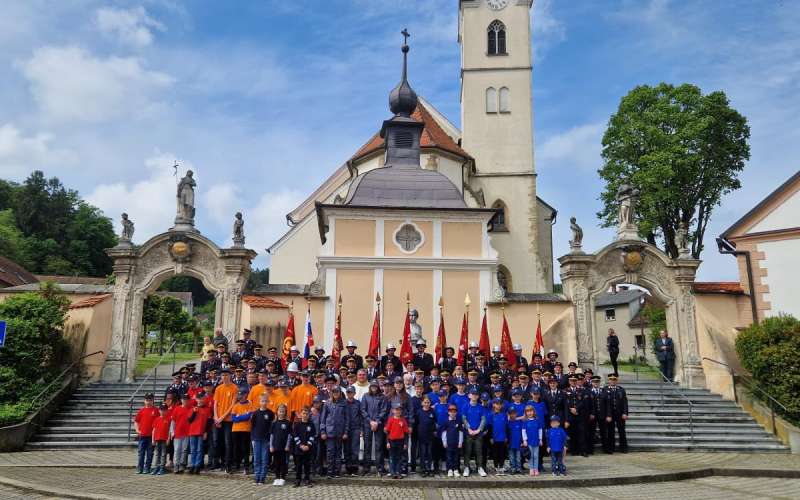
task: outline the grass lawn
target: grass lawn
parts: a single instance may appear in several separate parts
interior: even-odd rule
[[[639,364],[639,365],[627,362],[618,362],[618,367],[620,372],[634,373],[636,368],[638,369],[639,375],[642,376],[657,378],[660,378],[659,372],[658,368],[652,366]],[[606,362],[601,365],[611,367],[611,362]]]
[[[156,354],[151,354],[144,358],[140,357],[137,361],[135,372],[135,376],[141,376],[152,370],[154,366],[158,363],[160,356]],[[197,360],[201,357],[200,353],[191,353],[175,353],[175,359],[176,367],[190,361]],[[172,366],[173,354],[170,353],[164,356],[164,360],[160,367]],[[169,370],[160,368],[158,369],[161,375],[165,374]]]

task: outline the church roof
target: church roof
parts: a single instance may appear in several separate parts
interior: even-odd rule
[[[456,142],[439,124],[432,114],[422,102],[419,102],[411,116],[415,121],[422,122],[424,126],[420,141],[420,148],[438,148],[470,160],[471,156],[459,146]],[[379,132],[376,132],[371,139],[360,148],[350,159],[351,162],[360,159],[373,153],[384,149],[385,145],[385,140],[381,137]]]
[[[437,171],[418,168],[382,167],[359,175],[352,183],[344,205],[359,206],[413,208],[466,208],[467,206],[460,191],[447,177]]]

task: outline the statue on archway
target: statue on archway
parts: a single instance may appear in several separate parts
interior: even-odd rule
[[[244,246],[245,242],[244,229],[243,230],[244,223],[243,216],[241,212],[237,212],[235,215],[235,219],[233,227],[233,239],[234,247],[240,248]]]
[[[635,214],[636,204],[640,191],[626,182],[621,184],[617,192],[618,210],[618,239],[639,239],[638,234],[638,229],[635,220]]]
[[[122,231],[120,238],[120,243],[131,243],[134,232],[134,223],[129,218],[128,213],[122,213],[121,217]]]
[[[570,217],[570,228],[572,232],[572,238],[569,242],[571,251],[574,253],[582,253],[582,248],[583,230],[577,223],[576,217]]]
[[[185,175],[180,181],[177,187],[177,211],[176,222],[183,222],[193,224],[195,213],[195,196],[194,189],[196,186],[196,182],[193,178],[193,170],[188,170]]]

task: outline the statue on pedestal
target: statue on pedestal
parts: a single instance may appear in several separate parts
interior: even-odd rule
[[[572,232],[572,238],[569,242],[571,251],[573,253],[582,253],[582,244],[583,232],[582,228],[578,225],[576,221],[576,217],[570,217],[570,228]]]
[[[134,232],[134,223],[129,218],[127,213],[122,213],[121,217],[122,231],[119,242],[122,244],[126,244],[130,245],[131,243]]]
[[[638,235],[638,229],[635,220],[635,213],[636,203],[640,194],[639,190],[627,183],[620,184],[617,194],[617,200],[619,204],[618,215],[618,234],[617,239],[623,240],[625,239],[636,240],[640,239]]]
[[[690,255],[690,251],[688,247],[688,227],[685,222],[681,222],[676,232],[675,241],[679,253],[678,258],[683,259],[691,258]]]
[[[241,212],[237,212],[235,215],[235,221],[233,227],[233,239],[234,247],[239,248],[243,248],[245,243],[245,238],[243,228],[244,224],[243,217]]]
[[[422,328],[417,322],[419,315],[418,311],[415,309],[410,309],[409,313],[410,329],[410,340],[412,347],[417,345],[416,344],[419,339],[425,340],[422,335]]]
[[[180,181],[177,187],[177,212],[175,220],[176,226],[182,224],[193,226],[195,214],[195,196],[194,189],[196,186],[196,182],[193,178],[193,174],[192,170],[188,170],[185,175]]]

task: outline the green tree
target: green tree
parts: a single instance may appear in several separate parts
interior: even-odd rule
[[[649,335],[649,346],[651,351],[655,353],[655,344],[661,330],[666,330],[666,308],[653,306],[652,304],[646,304],[642,310],[642,316],[648,325]]]
[[[160,355],[162,353],[168,338],[170,342],[178,339],[178,334],[187,333],[194,335],[196,322],[188,313],[183,310],[181,301],[173,297],[156,295],[150,295],[145,301],[142,318],[143,326],[143,334],[146,338],[148,329],[157,330],[159,337],[158,342]]]
[[[606,182],[601,198],[604,207],[598,214],[606,227],[615,225],[618,215],[616,194],[620,185],[627,182],[639,189],[641,194],[636,215],[639,233],[654,245],[660,238],[666,253],[674,258],[678,253],[675,237],[680,224],[685,223],[688,228],[692,256],[698,259],[703,249],[703,241],[710,216],[724,195],[740,187],[739,175],[750,155],[749,140],[750,132],[746,118],[731,107],[724,92],[718,91],[703,95],[699,88],[690,84],[676,86],[662,83],[654,87],[643,85],[635,88],[622,98],[617,112],[611,116],[602,141],[604,163],[598,174]]]
[[[195,306],[202,306],[213,300],[214,296],[207,290],[200,280],[192,276],[178,275],[165,280],[158,288],[159,291],[182,292],[191,292],[193,302]]]
[[[254,269],[249,276],[246,286],[246,290],[255,290],[269,283],[269,268],[262,269]]]
[[[800,423],[800,368],[797,363],[800,358],[800,321],[791,316],[768,317],[758,324],[753,324],[739,333],[735,342],[736,351],[743,367],[749,371],[758,385],[775,398],[789,410],[789,416],[795,423]]]
[[[12,208],[0,210],[0,255],[7,257],[22,266],[27,268],[30,264],[24,243],[24,238],[17,226]]]

